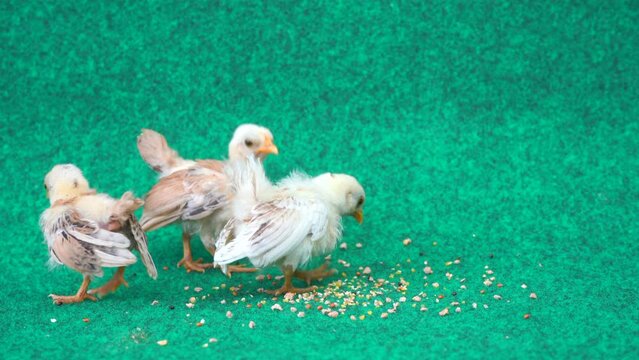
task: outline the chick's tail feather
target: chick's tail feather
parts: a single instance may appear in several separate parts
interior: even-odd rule
[[[216,250],[214,256],[214,263],[220,266],[223,273],[227,275],[227,265],[244,258],[248,256],[250,249],[250,243],[246,239],[238,238],[240,239],[234,237],[234,233],[239,223],[238,219],[232,218],[227,223],[219,235],[216,244]]]
[[[214,263],[219,266],[224,274],[228,274],[227,270],[227,266],[246,257],[250,249],[250,245],[246,242],[231,242],[226,246],[220,249],[216,249],[214,257]]]
[[[147,237],[142,227],[138,221],[134,214],[131,214],[128,222],[129,226],[129,230],[132,236],[135,241],[135,246],[139,252],[140,256],[149,276],[153,279],[157,279],[157,270],[149,250]]]
[[[176,151],[170,148],[164,136],[154,130],[148,129],[143,129],[137,140],[137,146],[141,156],[144,160],[153,170],[162,175],[170,174],[171,170],[182,165],[186,162]]]

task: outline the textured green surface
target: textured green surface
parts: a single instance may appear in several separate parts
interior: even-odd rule
[[[3,234],[0,311],[2,357],[81,358],[112,355],[131,357],[224,355],[227,359],[292,354],[316,357],[392,357],[491,356],[501,358],[530,356],[631,358],[638,355],[639,307],[637,300],[639,125],[639,7],[635,1],[588,1],[583,6],[558,2],[422,2],[324,1],[243,3],[219,1],[204,5],[185,2],[117,1],[4,1],[0,2],[0,144],[2,172],[1,214]],[[154,283],[137,263],[128,274],[131,287],[98,302],[65,307],[52,306],[46,294],[75,292],[81,277],[67,269],[47,271],[47,254],[36,220],[47,204],[41,178],[55,163],[72,162],[82,168],[94,187],[117,196],[128,189],[143,195],[155,180],[137,154],[134,140],[142,126],[163,132],[175,148],[188,158],[222,157],[234,126],[251,121],[270,127],[282,154],[267,161],[267,172],[276,180],[297,167],[316,175],[327,170],[356,175],[367,189],[366,222],[360,227],[347,218],[344,240],[350,247],[333,255],[352,264],[351,269],[333,264],[352,277],[359,266],[371,266],[374,276],[387,278],[395,264],[402,263],[410,297],[423,290],[422,261],[429,260],[442,287],[427,289],[427,313],[405,304],[385,321],[378,310],[363,321],[350,321],[347,316],[364,314],[371,307],[351,309],[335,320],[309,309],[305,318],[298,318],[286,308],[283,313],[259,309],[230,304],[234,298],[227,290],[213,291],[211,286],[245,284],[241,294],[253,304],[262,299],[252,275],[225,280],[220,273],[188,274],[174,266],[180,257],[179,229],[174,227],[150,233],[151,249],[159,266],[169,266]],[[464,304],[462,314],[437,316],[455,289],[460,299],[481,304],[477,311]],[[485,264],[505,287],[479,294]],[[201,286],[210,297],[190,310],[183,305],[193,293],[182,288]],[[446,269],[469,280],[467,292],[444,277]],[[461,257],[462,264],[447,268],[443,262]],[[200,347],[212,336],[220,340],[208,348]],[[414,241],[408,248],[400,243],[407,235]],[[438,305],[434,298],[440,293],[448,296]],[[170,341],[164,348],[154,343],[162,338]],[[538,293],[538,301],[527,299],[530,291]],[[203,317],[207,323],[200,328],[193,324]],[[258,326],[251,330],[245,325],[252,319]],[[205,255],[198,242],[194,250]]]

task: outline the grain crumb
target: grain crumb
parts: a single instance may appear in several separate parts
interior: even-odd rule
[[[449,314],[449,309],[447,308],[445,308],[439,312],[439,316],[445,316]]]
[[[388,317],[388,313],[384,312],[385,313],[382,313],[380,317],[383,319],[389,318]]]
[[[165,340],[161,340],[157,341],[157,344],[161,346],[164,346],[168,344],[168,340],[164,339]]]
[[[403,245],[406,246],[410,245],[412,242],[413,241],[409,238],[407,238],[403,240]]]
[[[282,305],[276,304],[274,304],[271,308],[271,310],[276,311],[274,310],[281,311],[283,310],[281,306]]]
[[[537,299],[537,297],[536,293],[532,292],[529,297],[532,299]]]
[[[250,321],[248,325],[250,329],[254,329],[255,327],[255,323],[254,321]]]
[[[230,319],[231,318],[233,317],[233,313],[231,311],[227,311],[226,313],[226,317]]]

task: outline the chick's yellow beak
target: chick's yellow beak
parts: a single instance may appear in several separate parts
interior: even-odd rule
[[[353,216],[358,223],[360,224],[362,223],[364,218],[363,213],[363,209],[359,209],[353,213]]]
[[[266,155],[271,154],[278,155],[279,153],[278,149],[270,138],[266,138],[262,146],[255,151],[259,155]]]

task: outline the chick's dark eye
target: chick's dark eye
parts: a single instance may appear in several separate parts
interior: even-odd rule
[[[248,147],[252,147],[253,145],[253,141],[247,139],[246,141],[245,139],[245,145]]]
[[[47,190],[48,188],[46,184],[44,184],[44,189]]]
[[[362,197],[360,197],[358,201],[357,206],[358,207],[362,206],[364,202],[364,198]]]

